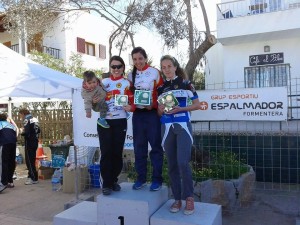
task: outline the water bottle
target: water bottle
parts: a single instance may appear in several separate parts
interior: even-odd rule
[[[52,191],[59,191],[61,188],[61,173],[60,169],[56,169],[58,170],[55,170],[53,175],[52,176],[51,182],[52,184]]]

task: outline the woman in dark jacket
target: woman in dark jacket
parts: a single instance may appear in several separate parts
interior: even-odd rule
[[[2,156],[0,159],[2,162],[2,170],[0,188],[0,192],[4,190],[7,187],[14,187],[13,180],[13,176],[15,168],[16,145],[17,141],[17,128],[11,123],[7,121],[7,114],[3,112],[0,112],[0,147],[2,150]]]

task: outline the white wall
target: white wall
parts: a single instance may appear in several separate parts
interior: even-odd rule
[[[77,16],[75,15],[69,18],[70,19],[72,28],[67,25],[65,26],[66,30],[66,40],[69,40],[66,44],[66,57],[69,58],[72,52],[77,53],[77,37],[83,38],[87,42],[95,44],[95,56],[85,55],[87,54],[82,54],[84,62],[84,67],[89,68],[108,70],[108,38],[111,30],[110,24],[103,19],[97,16],[87,13],[81,13]],[[107,59],[99,59],[99,44],[106,45],[106,55]]]
[[[268,54],[264,52],[264,46],[269,44],[271,51],[268,53],[273,53],[284,52],[284,63],[287,63],[291,65],[291,78],[300,78],[300,65],[299,61],[300,55],[300,51],[299,38],[290,38],[288,39],[275,40],[265,41],[259,41],[248,43],[243,43],[234,45],[224,46],[218,43],[209,50],[206,54],[208,64],[206,68],[206,85],[211,85],[215,83],[244,81],[244,68],[249,66],[249,56],[251,55]],[[208,90],[212,88],[211,86],[208,86]]]
[[[244,68],[249,66],[249,56],[251,55],[268,54],[264,52],[264,46],[269,45],[272,50],[268,53],[273,53],[284,52],[284,63],[289,63],[291,66],[291,78],[300,78],[300,65],[298,61],[300,56],[299,38],[291,38],[287,39],[268,41],[259,41],[250,43],[240,44],[229,46],[223,46],[224,52],[224,82],[244,81]]]
[[[65,33],[63,30],[64,27],[63,18],[59,18],[59,20],[55,21],[52,26],[46,34],[44,34],[43,39],[43,45],[48,47],[55,48],[60,50],[60,58],[64,60],[65,62],[68,58],[66,56],[66,40]]]
[[[221,43],[217,43],[212,47],[205,53],[206,58],[205,71],[205,82],[206,88],[204,89],[217,89],[222,88],[222,84],[224,81],[224,75],[223,54],[223,47]]]
[[[84,62],[83,66],[89,69],[101,69],[108,72],[108,52],[109,36],[112,30],[112,25],[104,19],[96,15],[91,14],[86,12],[81,12],[79,13],[75,13],[59,18],[59,20],[55,22],[51,31],[46,34],[44,40],[44,45],[51,47],[60,49],[61,51],[60,57],[66,61],[67,61],[73,53],[77,54],[81,54]],[[95,44],[95,56],[91,56],[86,54],[78,53],[77,50],[77,37],[85,39],[85,41],[90,43]],[[106,59],[99,59],[99,44],[106,46]]]

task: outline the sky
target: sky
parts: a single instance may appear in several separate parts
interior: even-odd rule
[[[187,41],[181,41],[176,49],[169,50],[163,47],[163,42],[160,37],[157,33],[152,32],[145,28],[141,28],[139,32],[135,36],[134,38],[136,46],[140,46],[144,48],[148,55],[149,59],[152,59],[154,67],[159,67],[159,61],[160,57],[166,54],[172,55],[177,58],[179,62],[184,64],[188,62],[183,59],[186,59],[187,57],[180,56],[180,53],[187,53],[188,45]],[[220,0],[204,0],[204,2],[208,17],[211,31],[216,31],[216,4],[220,2]],[[203,22],[202,12],[199,7],[195,12],[192,13],[194,17],[194,22],[197,22],[201,30],[205,30],[204,21]],[[199,1],[195,0],[197,3]]]

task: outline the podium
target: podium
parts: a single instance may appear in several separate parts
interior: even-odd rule
[[[97,202],[84,201],[54,216],[53,223],[53,225],[97,225]]]
[[[174,199],[167,201],[158,211],[154,213],[150,220],[150,225],[222,225],[221,205],[211,204],[205,203],[195,202],[195,212],[191,215],[184,215],[183,212],[185,204],[185,200],[183,202],[181,211],[174,213],[169,213],[169,209],[171,205],[174,201]]]
[[[121,188],[121,192],[112,192],[112,194],[107,196],[101,194],[97,196],[97,202],[90,202],[84,201],[56,215],[53,221],[53,225],[121,225],[201,225],[222,225],[221,210],[221,206],[213,204],[195,202],[195,210],[194,214],[188,216],[183,214],[183,209],[177,213],[170,213],[169,208],[174,200],[168,200],[168,190],[166,186],[164,186],[158,191],[149,191],[150,184],[139,190],[133,190],[132,187],[133,183],[125,183],[120,184]],[[183,200],[183,208],[185,204]]]
[[[121,225],[120,220],[123,220],[125,225],[149,225],[149,219],[153,213],[165,203],[168,199],[168,190],[166,186],[164,186],[158,191],[149,191],[149,185],[139,190],[132,190],[132,183],[122,183],[121,186],[122,188],[120,192],[114,192],[110,196],[99,195],[97,198],[98,210],[97,208],[98,221],[98,225]]]

